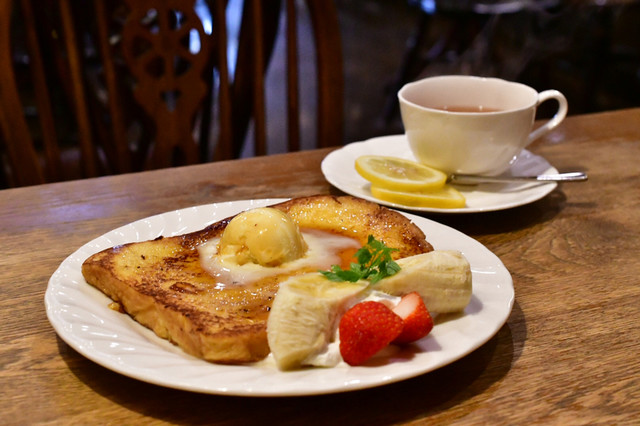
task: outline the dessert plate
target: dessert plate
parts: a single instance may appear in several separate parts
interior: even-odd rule
[[[459,249],[471,263],[473,277],[473,297],[464,314],[437,324],[430,335],[419,341],[413,349],[399,350],[376,360],[375,366],[350,367],[343,362],[334,368],[282,372],[277,369],[271,356],[257,364],[234,366],[213,364],[185,354],[182,350],[161,338],[126,315],[109,308],[110,299],[85,281],[81,272],[81,264],[91,254],[118,244],[152,239],[161,235],[172,236],[195,231],[226,217],[248,209],[285,201],[281,199],[262,199],[211,204],[174,211],[142,219],[107,233],[81,247],[62,262],[50,279],[45,296],[46,311],[50,322],[60,337],[82,355],[111,370],[139,380],[167,387],[203,393],[245,396],[287,396],[335,393],[378,386],[417,376],[448,364],[468,354],[489,340],[503,326],[511,311],[514,299],[514,291],[511,276],[499,259],[485,247],[473,239],[453,229],[421,217],[404,213],[424,231],[436,249]]]
[[[362,155],[380,155],[415,160],[405,135],[393,135],[375,138],[360,142],[354,142],[328,154],[323,161],[321,167],[325,178],[334,186],[348,194],[369,200],[390,207],[419,212],[448,213],[473,213],[500,210],[531,203],[547,195],[556,188],[557,183],[485,183],[473,186],[469,185],[453,185],[466,197],[466,206],[462,208],[448,209],[407,206],[383,201],[372,196],[369,183],[357,173],[354,166],[356,158]],[[555,174],[559,172],[543,158],[525,150],[517,159],[505,175],[515,176],[524,175]]]

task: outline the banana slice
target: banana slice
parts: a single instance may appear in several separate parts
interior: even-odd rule
[[[438,250],[397,260],[401,270],[396,274],[382,280],[375,286],[376,290],[383,291],[393,295],[398,296],[414,291],[418,292],[423,299],[430,313],[445,313],[462,311],[470,301],[472,293],[472,276],[469,262],[459,251]]]
[[[333,338],[339,319],[346,309],[354,302],[367,286],[367,282],[350,283],[346,282],[338,283],[330,281],[318,272],[293,277],[280,284],[279,290],[271,308],[267,324],[267,335],[269,346],[279,369],[286,370],[298,368],[305,364],[305,361],[324,351]]]
[[[279,369],[288,370],[299,368],[305,365],[332,367],[340,361],[339,352],[334,357],[330,356],[334,351],[326,350],[333,342],[339,319],[348,308],[359,301],[370,299],[395,305],[398,297],[416,290],[421,296],[432,314],[461,311],[468,305],[472,293],[471,270],[467,260],[459,251],[434,251],[427,253],[396,260],[402,269],[396,274],[379,281],[372,289],[365,280],[354,283],[329,281],[321,273],[313,273],[292,277],[280,284],[279,290],[272,306],[267,323],[267,337],[270,348]]]

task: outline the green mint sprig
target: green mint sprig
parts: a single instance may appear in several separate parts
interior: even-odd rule
[[[377,240],[369,234],[367,244],[358,250],[355,255],[358,263],[351,263],[349,269],[343,269],[338,265],[333,265],[330,271],[319,271],[330,280],[336,282],[348,281],[349,282],[355,282],[359,280],[368,280],[372,285],[384,278],[395,274],[400,270],[400,266],[391,258],[391,253],[398,250],[396,249],[387,247],[383,242]]]

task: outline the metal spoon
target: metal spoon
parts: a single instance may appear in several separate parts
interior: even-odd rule
[[[549,182],[569,182],[586,181],[588,178],[587,174],[582,172],[569,172],[565,173],[543,175],[531,176],[487,176],[460,174],[454,174],[450,175],[447,181],[451,183],[462,184],[495,183],[520,182],[538,182],[542,183]]]

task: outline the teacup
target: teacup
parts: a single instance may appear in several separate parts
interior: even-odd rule
[[[529,86],[496,78],[486,78],[471,76],[440,76],[427,78],[405,85],[398,93],[402,119],[411,150],[419,162],[449,173],[496,175],[507,171],[524,148],[559,125],[567,114],[568,104],[563,94],[556,90],[546,90],[539,93]],[[537,107],[544,101],[555,99],[559,105],[556,114],[541,126],[532,131]]]

